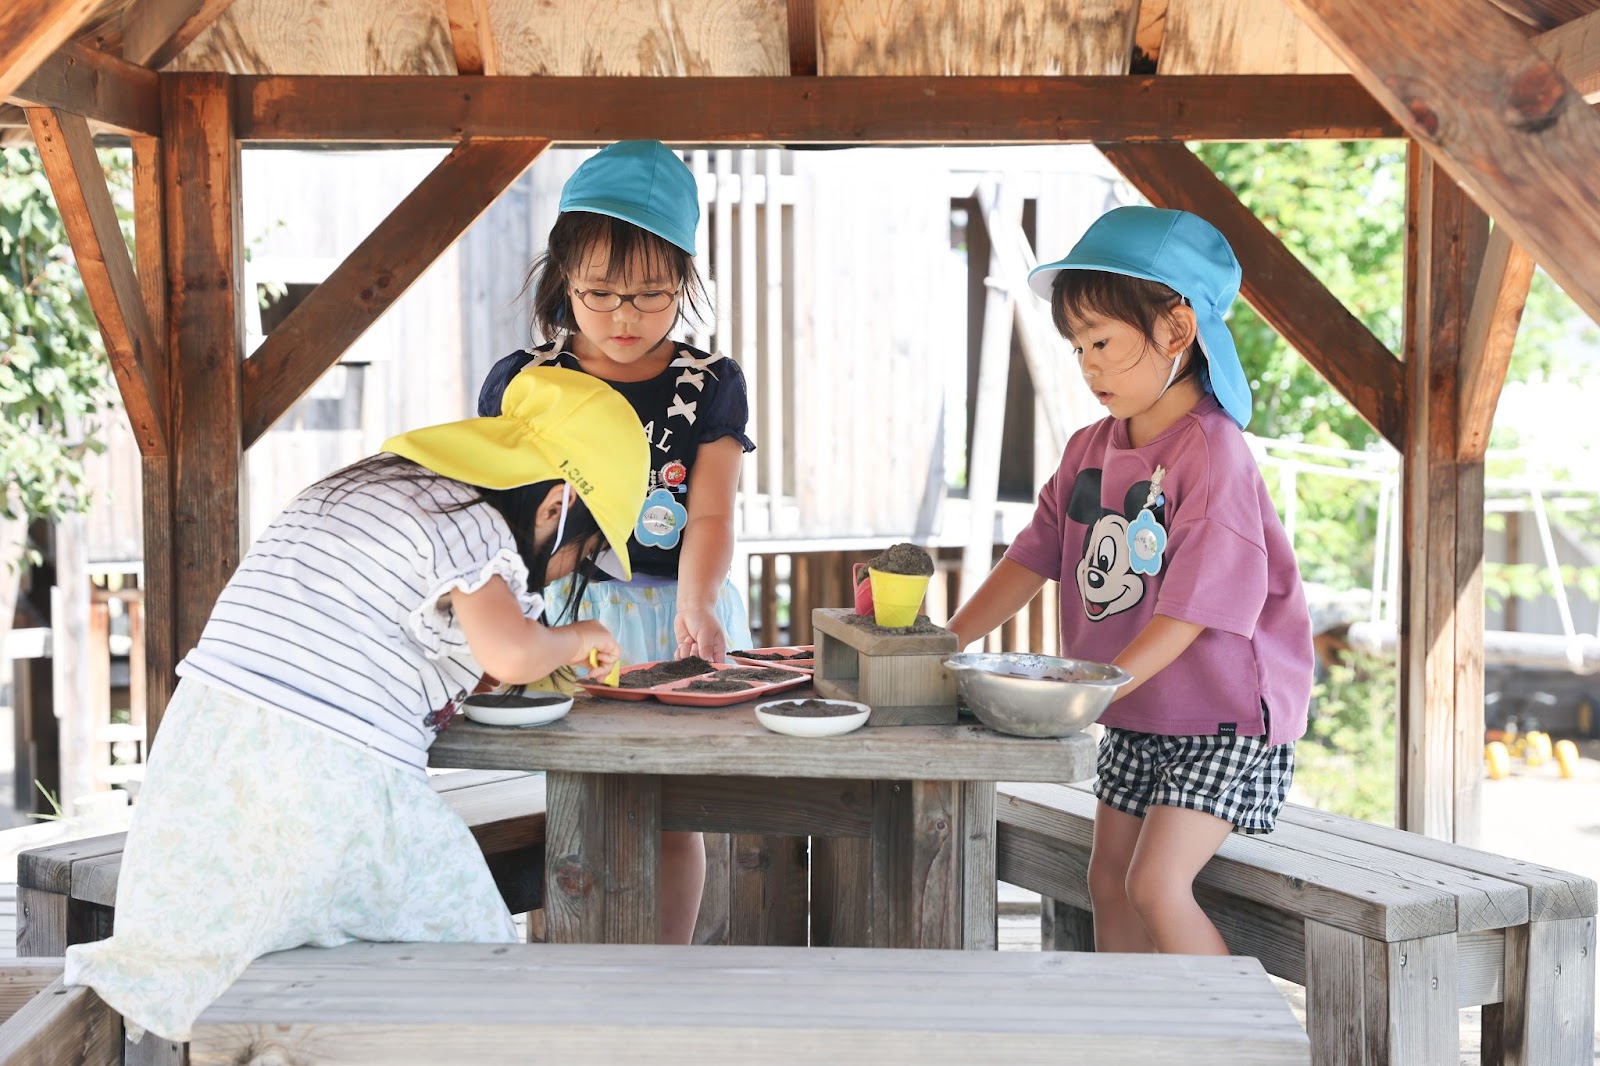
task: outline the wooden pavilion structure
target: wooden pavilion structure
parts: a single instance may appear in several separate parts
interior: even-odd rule
[[[244,452],[545,147],[651,136],[677,145],[1095,143],[1154,204],[1200,212],[1228,234],[1244,267],[1244,296],[1405,458],[1399,780],[1401,826],[1470,842],[1477,828],[1483,727],[1483,454],[1534,262],[1543,267],[1591,317],[1600,318],[1600,126],[1583,93],[1600,85],[1600,3],[1592,0],[970,0],[596,0],[9,0],[0,14],[0,93],[13,126],[25,121],[46,163],[143,457],[150,728],[156,729],[175,668],[241,556],[240,469]],[[1390,353],[1183,145],[1188,140],[1410,138],[1405,350]],[[243,350],[239,163],[241,145],[451,143],[455,149],[248,359]],[[102,130],[132,138],[137,238],[129,255],[92,144]]]

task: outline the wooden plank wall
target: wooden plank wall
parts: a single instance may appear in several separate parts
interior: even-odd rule
[[[1161,74],[1190,75],[1206,74],[1349,73],[1347,68],[1314,32],[1296,17],[1282,0],[1168,0],[1166,27],[1158,69]]]
[[[811,222],[796,227],[798,251],[813,263],[796,326],[810,336],[810,350],[796,352],[793,444],[800,526],[804,531],[862,535],[907,532],[927,488],[929,463],[936,462],[944,384],[940,370],[966,347],[953,301],[930,299],[939,281],[938,262],[949,260],[949,198],[943,175],[894,150],[864,150],[848,156],[796,154],[796,173],[804,179]]]
[[[755,0],[597,0],[588,4],[505,2],[489,3],[489,20],[502,75],[772,75],[788,73],[786,17],[782,6]],[[301,0],[239,0],[175,60],[171,69],[224,69],[234,73],[453,74],[456,68],[445,5],[434,0],[363,0],[319,5],[310,19]]]
[[[816,72],[825,75],[1108,75],[1128,73],[1136,32],[1145,51],[1159,53],[1161,74],[1344,72],[1343,64],[1278,0],[1064,0],[1046,5],[1013,0],[814,0]],[[790,25],[785,5],[757,0],[601,0],[583,4],[488,0],[488,24],[501,75],[783,75],[791,73]],[[445,5],[434,0],[345,0],[314,4],[309,18],[303,0],[237,0],[165,69],[292,74],[453,74],[458,67]]]
[[[1111,75],[1127,73],[1139,5],[1137,0],[1066,0],[1045,5],[1021,0],[950,0],[942,5],[916,0],[817,0],[817,19],[820,37],[819,74],[880,75],[935,74],[966,75]],[[984,47],[972,47],[974,41],[986,42]]]

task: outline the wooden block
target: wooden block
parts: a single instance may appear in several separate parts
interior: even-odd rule
[[[955,724],[958,717],[956,680],[944,665],[945,657],[959,650],[955,636],[943,629],[935,633],[899,633],[860,626],[849,621],[855,614],[851,609],[817,608],[812,613],[818,668],[813,682],[820,697],[864,702],[874,709],[868,724],[878,726]]]
[[[815,608],[812,613],[813,631],[835,638],[867,655],[934,653],[952,654],[959,650],[956,636],[943,628],[936,633],[905,633],[854,624],[849,619],[856,615],[851,608]]]

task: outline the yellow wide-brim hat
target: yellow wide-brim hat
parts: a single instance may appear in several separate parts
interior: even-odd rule
[[[552,366],[525,368],[510,381],[503,395],[501,414],[427,427],[389,438],[382,448],[444,476],[485,489],[510,489],[554,479],[568,482],[584,502],[622,564],[624,580],[632,576],[627,546],[644,502],[649,475],[649,452],[643,426],[625,398],[602,380],[580,372]]]

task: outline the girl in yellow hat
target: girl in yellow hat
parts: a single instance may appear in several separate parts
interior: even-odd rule
[[[566,663],[610,668],[620,651],[611,634],[595,620],[550,624],[540,590],[611,548],[627,570],[627,540],[644,495],[649,465],[641,425],[626,401],[604,383],[575,371],[538,367],[510,382],[501,414],[419,430],[389,440],[384,451],[307,488],[264,530],[224,589],[195,648],[178,665],[179,683],[165,712],[124,849],[113,938],[67,949],[65,983],[91,986],[137,1030],[184,1042],[200,1012],[261,954],[307,944],[330,946],[353,940],[507,942],[516,938],[511,916],[468,829],[427,783],[428,746],[486,674],[507,684],[535,682]]]
[[[554,603],[578,602],[580,618],[596,618],[615,633],[627,663],[640,663],[696,656],[715,661],[752,644],[743,591],[728,577],[734,545],[734,507],[741,457],[755,446],[745,433],[749,405],[743,375],[734,359],[701,351],[671,336],[702,290],[693,260],[700,209],[695,177],[677,154],[656,140],[613,143],[583,163],[563,187],[559,215],[549,235],[548,249],[530,273],[534,324],[548,343],[504,358],[491,371],[480,392],[479,413],[497,411],[504,383],[527,365],[561,365],[602,378],[629,400],[644,426],[652,457],[649,491],[635,523],[631,547],[637,573],[630,579],[604,560],[586,589],[564,582],[549,592]],[[692,936],[705,876],[704,840],[698,833],[664,833],[661,844],[661,939],[686,944]]]

